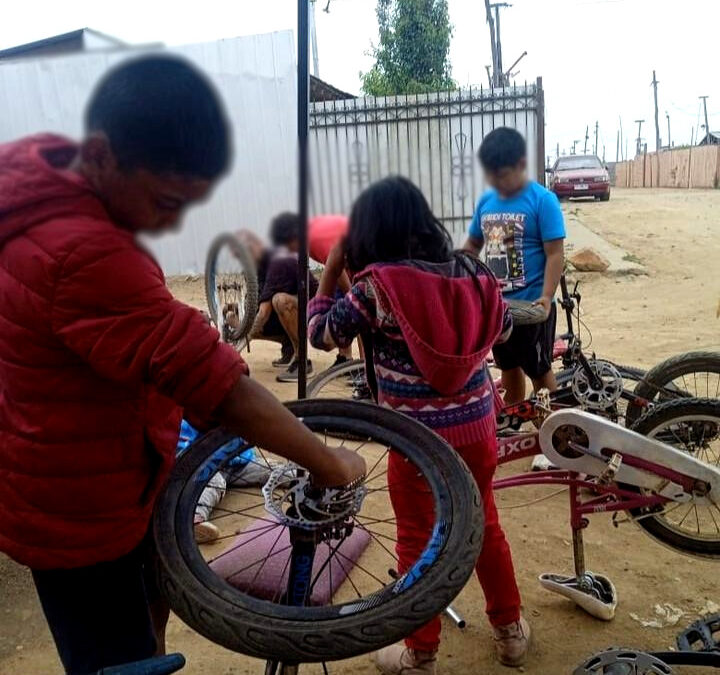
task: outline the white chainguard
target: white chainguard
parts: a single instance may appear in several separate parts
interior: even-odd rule
[[[720,504],[720,471],[671,446],[643,436],[590,413],[577,410],[562,410],[554,413],[545,420],[539,432],[539,441],[543,453],[553,465],[563,469],[591,476],[601,476],[606,470],[614,452],[643,459],[691,477],[710,486],[707,497],[689,494],[680,486],[649,471],[629,466],[623,461],[614,475],[615,482],[630,484],[650,490],[675,501],[687,501],[692,499],[700,505],[708,498],[713,504]],[[583,454],[578,457],[566,457],[555,447],[554,434],[562,427],[578,427],[587,437],[587,443],[583,443]],[[606,456],[602,455],[603,450],[611,452]]]
[[[592,580],[602,588],[602,594],[597,593],[593,594],[583,590],[575,577],[570,577],[549,573],[539,575],[539,581],[542,587],[550,591],[558,594],[572,601],[592,616],[603,621],[610,621],[614,618],[618,602],[617,591],[609,578],[600,574],[592,573]]]

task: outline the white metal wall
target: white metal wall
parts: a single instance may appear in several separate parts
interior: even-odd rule
[[[223,231],[248,228],[264,236],[270,219],[278,211],[294,208],[296,203],[296,76],[293,34],[288,31],[185,46],[171,49],[196,63],[211,77],[223,96],[233,125],[235,154],[232,170],[208,201],[188,212],[182,231],[148,242],[167,275],[202,273],[207,245],[215,235]],[[51,131],[77,138],[81,137],[83,109],[94,84],[109,66],[144,50],[133,49],[3,62],[0,66],[0,143],[33,133]]]

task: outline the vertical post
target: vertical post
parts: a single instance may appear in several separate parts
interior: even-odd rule
[[[491,40],[492,67],[493,75],[490,88],[500,86],[498,79],[497,49],[496,42],[495,24],[490,4],[490,0],[485,0],[486,14],[487,22],[489,25]]]
[[[586,132],[584,140],[584,145],[583,154],[587,154],[587,145],[589,138],[589,127],[590,126],[586,125]]]
[[[537,113],[537,126],[536,130],[537,136],[537,165],[538,175],[537,180],[542,186],[546,185],[546,176],[544,168],[545,148],[545,120],[543,84],[542,77],[538,77],[536,81]]]
[[[708,118],[707,105],[707,100],[708,96],[707,95],[701,96],[698,98],[702,99],[703,103],[704,110],[705,128],[706,135],[709,135],[710,131]],[[698,138],[695,138],[696,142],[700,142]]]
[[[598,145],[598,139],[599,121],[596,121],[595,129],[595,133],[594,154],[598,155],[599,146]]]
[[[668,138],[667,145],[668,149],[672,147],[671,141],[670,122],[670,117],[668,112],[666,111]]]
[[[620,162],[619,161],[620,151],[620,133],[619,129],[617,133],[616,148],[616,163]]]
[[[309,0],[298,0],[298,36],[298,63],[297,78],[298,100],[297,105],[298,119],[298,211],[300,222],[298,297],[298,336],[299,340],[298,367],[298,399],[306,398],[307,372],[307,314],[308,292],[308,170],[309,102]]]
[[[494,4],[495,12],[495,18],[496,26],[495,24],[496,34],[497,60],[497,64],[498,70],[501,76],[504,76],[502,57],[501,35],[500,26],[500,8],[504,5],[498,4]]]
[[[559,160],[560,154],[560,149],[559,142],[557,142],[556,147],[556,158],[558,158]]]
[[[313,69],[313,74],[316,78],[320,78],[319,63],[319,56],[317,39],[316,16],[316,0],[310,0],[311,4],[311,7],[309,15],[309,29],[312,47]]]
[[[638,125],[638,135],[636,143],[636,156],[640,155],[642,151],[642,137],[641,133],[642,125],[645,120],[635,120]]]
[[[656,78],[656,72],[657,71],[653,70],[653,77],[652,84],[654,91],[654,115],[656,135],[656,152],[659,153],[661,146],[661,142],[659,124],[658,109],[658,105],[657,88],[658,82]]]

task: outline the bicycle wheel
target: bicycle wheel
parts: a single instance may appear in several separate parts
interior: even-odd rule
[[[230,649],[265,659],[281,659],[288,664],[348,658],[393,643],[426,623],[452,601],[472,573],[482,544],[483,516],[478,490],[464,463],[442,439],[418,423],[398,413],[362,403],[326,400],[305,401],[287,406],[316,434],[352,436],[343,443],[364,455],[368,463],[368,476],[357,490],[334,495],[309,489],[297,469],[286,463],[274,464],[266,452],[257,447],[256,463],[270,476],[263,488],[234,487],[231,477],[225,499],[211,518],[222,534],[213,544],[199,547],[193,537],[193,515],[197,500],[208,480],[248,446],[222,450],[232,435],[219,429],[207,435],[182,454],[155,511],[154,527],[159,557],[159,579],[172,607],[182,620],[206,637]],[[427,520],[424,527],[405,524],[421,552],[396,581],[389,572],[398,568],[396,523],[387,477],[388,464],[409,478],[393,482],[393,500],[405,491],[413,497],[413,524]],[[294,606],[295,583],[286,580],[304,564],[304,585],[310,592],[310,606]],[[362,538],[368,547],[353,567],[348,550],[352,537]],[[310,535],[316,551],[300,562],[296,552],[300,544],[306,547]]]
[[[548,315],[543,306],[529,301],[519,300],[508,300],[507,302],[512,316],[514,325],[528,325],[542,323],[547,320]]]
[[[248,250],[233,234],[224,233],[214,239],[208,251],[205,272],[205,288],[209,314],[226,342],[237,342],[246,336],[251,327],[258,309],[258,283],[254,262]],[[225,321],[228,312],[233,312],[237,318],[237,324],[230,327]]]
[[[363,400],[372,401],[372,394],[367,384],[365,376],[365,362],[361,358],[333,366],[321,372],[310,381],[307,388],[307,398],[323,398]]]
[[[700,399],[677,399],[656,405],[634,425],[632,430],[691,454],[699,460],[720,467],[720,400]],[[628,512],[650,536],[678,551],[699,557],[720,558],[720,507],[706,499],[700,498],[687,502],[670,502],[660,507],[632,509]]]
[[[665,360],[648,371],[635,388],[635,395],[650,402],[659,402],[679,398],[720,398],[720,352],[688,352]],[[628,406],[627,416],[630,423],[634,423],[643,413],[644,408],[636,403]]]

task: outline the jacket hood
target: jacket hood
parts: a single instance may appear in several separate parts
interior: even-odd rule
[[[77,216],[86,215],[107,217],[101,203],[83,177],[67,168],[77,152],[77,145],[66,138],[49,134],[40,134],[0,146],[0,246],[34,226],[53,218],[69,215]]]
[[[446,264],[417,267],[411,264],[387,264],[370,266],[360,275],[371,277],[380,307],[396,319],[414,361],[423,376],[435,390],[446,396],[452,396],[462,390],[472,376],[483,364],[490,350],[502,331],[504,305],[497,281],[488,275],[480,274],[474,277],[462,270],[460,275],[447,275],[448,264],[457,273],[458,261]]]

